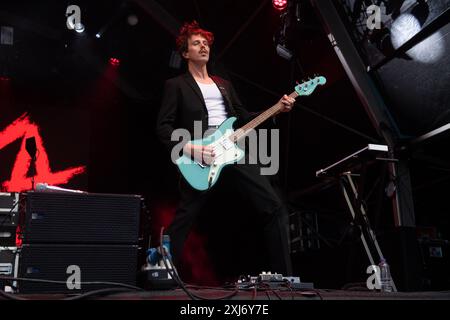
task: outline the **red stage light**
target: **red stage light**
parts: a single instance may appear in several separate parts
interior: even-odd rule
[[[10,81],[10,78],[7,76],[0,76],[0,81]]]
[[[120,64],[120,60],[117,58],[112,57],[112,58],[109,59],[109,63],[113,66],[119,66]]]
[[[22,241],[23,243],[22,236],[22,229],[20,225],[18,227],[17,225],[16,232],[16,237],[15,241],[16,247],[21,248],[22,246]]]
[[[284,10],[287,6],[287,0],[272,0],[273,7],[278,10]]]

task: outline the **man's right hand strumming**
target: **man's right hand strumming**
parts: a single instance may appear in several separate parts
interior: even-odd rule
[[[189,143],[188,143],[184,146],[183,151],[183,153],[188,156],[192,158],[199,163],[207,165],[211,165],[214,160],[215,155],[213,147],[209,146],[196,145]]]

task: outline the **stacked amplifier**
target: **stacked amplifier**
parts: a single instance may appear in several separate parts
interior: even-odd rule
[[[32,281],[21,281],[19,285],[19,293],[79,293],[114,287],[119,284],[136,286],[139,227],[142,199],[139,195],[79,193],[28,192],[20,195],[20,204],[21,246],[18,272],[20,277],[41,280],[50,280],[50,282]]]
[[[6,193],[0,192],[0,276],[13,277],[17,277],[18,273],[18,249],[16,243],[16,233],[18,226],[19,216],[18,211],[19,197],[19,193]],[[14,291],[17,286],[17,281],[1,280],[0,278],[0,290]]]
[[[19,218],[18,213],[19,193],[6,193],[0,192],[0,247],[8,247],[16,245],[16,230],[18,226],[18,222]]]

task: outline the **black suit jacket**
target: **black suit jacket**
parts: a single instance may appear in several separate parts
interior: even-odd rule
[[[189,131],[194,140],[202,137],[194,137],[194,121],[201,121],[202,125],[202,136],[208,127],[208,114],[203,96],[199,87],[191,74],[188,72],[184,74],[166,81],[163,96],[161,108],[157,120],[157,134],[160,140],[171,150],[179,141],[171,141],[171,136],[173,131],[178,128],[183,128]],[[242,105],[231,83],[219,77],[212,76],[213,81],[216,83],[223,97],[228,117],[234,116],[238,118],[238,127],[250,120],[256,115],[247,111]]]

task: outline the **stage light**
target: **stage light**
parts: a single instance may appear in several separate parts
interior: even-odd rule
[[[69,5],[66,10],[66,14],[65,15],[67,20],[66,21],[66,25],[69,30],[74,30],[78,33],[82,33],[85,31],[85,27],[81,22],[81,9],[79,6],[75,5]]]
[[[278,44],[276,48],[276,51],[279,56],[289,61],[290,60],[291,60],[293,54],[292,53],[287,47],[281,44]]]
[[[405,53],[415,60],[424,63],[433,63],[439,60],[443,56],[445,49],[444,47],[443,36],[439,30],[410,49]],[[420,20],[416,16],[406,13],[401,15],[392,23],[391,30],[391,41],[394,48],[396,50],[422,30]]]
[[[76,23],[74,27],[74,30],[78,33],[83,33],[85,30],[85,28],[83,24],[81,23]]]
[[[279,56],[287,60],[291,60],[293,56],[293,52],[289,48],[289,40],[291,36],[290,29],[292,15],[290,11],[285,11],[280,14],[280,25],[279,29],[274,36],[273,40],[276,47],[276,51]]]
[[[13,67],[11,62],[13,59],[13,54],[14,54],[12,49],[14,45],[14,28],[7,26],[0,26],[0,82],[6,82],[11,80],[10,76],[11,74],[11,68]]]
[[[286,9],[287,5],[288,5],[288,1],[286,0],[272,0],[273,7],[278,10],[281,11],[285,9]]]
[[[127,17],[127,21],[129,25],[134,26],[138,24],[139,20],[137,16],[133,14],[131,14]]]
[[[97,39],[104,37],[106,33],[113,26],[120,22],[125,18],[125,14],[124,11],[127,7],[125,4],[126,1],[123,1],[121,5],[118,7],[116,11],[103,26],[100,27],[95,35]],[[131,13],[127,15],[127,23],[132,26],[133,26],[137,25],[139,21],[138,17],[135,14]]]
[[[19,224],[16,229],[15,241],[16,247],[21,248],[22,246],[23,240],[23,235],[22,228]]]
[[[3,45],[7,45],[12,46],[14,43],[14,29],[13,27],[5,26],[1,26],[0,29],[0,44]]]
[[[120,60],[117,58],[111,57],[109,60],[110,65],[111,65],[116,67],[120,65]]]

